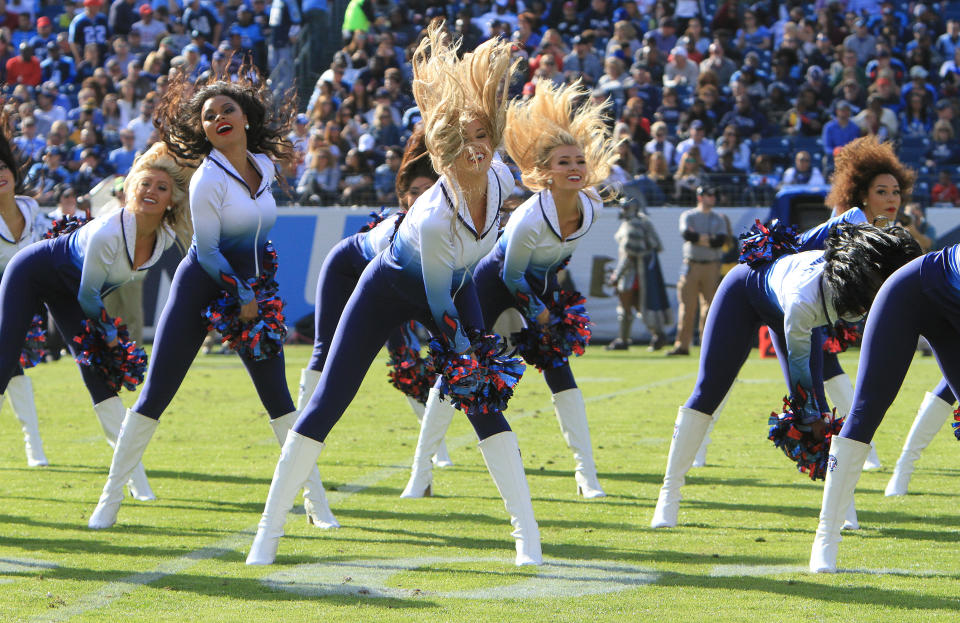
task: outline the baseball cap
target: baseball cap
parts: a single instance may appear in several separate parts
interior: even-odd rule
[[[845,108],[852,111],[852,105],[846,100],[840,100],[836,101],[835,108],[837,111],[841,108]]]
[[[535,86],[532,82],[528,82],[523,85],[522,94],[525,95],[533,95],[535,92]]]
[[[690,128],[693,129],[704,129],[704,124],[702,120],[696,119],[690,124]]]
[[[86,7],[98,7],[102,4],[101,0],[84,0],[83,2],[83,6]]]
[[[218,50],[214,51],[212,55],[212,60],[221,60],[225,58],[226,56],[223,52],[218,49]]]
[[[153,11],[152,7],[148,4],[143,4],[139,9],[139,14],[142,15],[148,15],[153,13]]]
[[[926,69],[919,65],[914,65],[909,72],[910,78],[915,78],[924,79],[929,75]]]
[[[952,106],[951,102],[946,98],[942,98],[937,101],[936,106],[936,110],[940,110],[948,108]]]
[[[705,183],[698,186],[697,191],[697,195],[716,195],[716,188],[711,184]]]
[[[296,116],[296,123],[301,124],[306,124],[309,122],[309,118],[305,114],[301,113]]]
[[[41,17],[37,19],[37,26],[39,27],[46,26],[50,26],[51,22],[50,18],[45,16],[41,16]]]
[[[376,144],[374,137],[369,134],[362,134],[358,140],[358,148],[361,152],[365,152],[370,151],[374,149]]]

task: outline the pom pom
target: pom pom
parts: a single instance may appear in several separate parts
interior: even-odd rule
[[[513,335],[519,353],[526,362],[537,367],[541,372],[545,369],[560,367],[566,363],[571,355],[582,356],[591,337],[590,319],[585,307],[585,299],[580,293],[557,290],[554,294],[554,299],[549,305],[550,321],[544,326],[534,323]]]
[[[70,234],[89,222],[86,218],[82,220],[75,216],[70,215],[53,221],[51,227],[44,235],[44,239],[51,239]]]
[[[784,225],[778,220],[774,220],[769,227],[764,226],[758,218],[750,230],[740,235],[740,251],[739,262],[748,264],[752,267],[771,262],[781,256],[787,254],[796,253],[798,249],[797,233],[794,227]]]
[[[835,417],[835,413],[826,415],[825,424],[825,433],[823,439],[816,439],[809,424],[804,424],[801,419],[802,405],[792,404],[789,398],[785,397],[782,413],[772,412],[768,422],[770,426],[768,437],[791,460],[797,463],[798,471],[807,474],[813,480],[825,480],[831,438],[840,432],[844,419]]]
[[[833,327],[828,328],[830,335],[824,342],[823,347],[824,352],[837,354],[846,351],[848,347],[856,343],[861,337],[858,325],[851,325],[841,320],[836,323]]]
[[[277,255],[272,243],[267,242],[261,273],[258,277],[249,280],[249,285],[253,289],[258,306],[258,317],[250,321],[242,321],[239,316],[241,305],[237,297],[231,293],[225,291],[212,303],[201,312],[207,324],[207,330],[214,330],[221,334],[222,341],[245,358],[256,361],[264,360],[276,356],[281,352],[287,333],[283,311],[283,302],[278,293],[279,287],[275,279],[277,267]]]
[[[451,404],[471,416],[504,412],[516,386],[522,376],[525,366],[521,359],[503,356],[503,341],[497,334],[482,335],[477,332],[471,332],[472,349],[469,353],[459,354],[451,350],[444,339],[433,339],[430,343],[430,356],[433,368],[439,372],[441,380],[440,389],[441,396],[450,395]]]
[[[46,342],[45,317],[37,313],[33,318],[27,333],[25,342],[20,357],[20,366],[25,369],[31,368],[45,361],[46,351]]]
[[[101,321],[113,325],[117,331],[117,344],[112,347],[108,346],[101,324],[88,319],[84,320],[80,333],[73,338],[77,361],[82,366],[91,368],[101,375],[110,390],[118,393],[122,387],[132,391],[143,381],[147,365],[147,356],[144,350],[130,340],[127,328],[118,317],[112,320],[102,311]]]
[[[951,424],[954,430],[954,434],[957,439],[960,440],[960,408],[956,409],[953,414],[955,421]]]
[[[370,231],[387,218],[388,214],[385,208],[381,207],[380,211],[371,211],[369,214],[370,220],[361,227],[358,231],[358,233],[365,233]]]
[[[392,384],[403,393],[422,403],[426,403],[430,388],[434,385],[437,374],[432,366],[433,359],[421,357],[419,349],[405,343],[398,348],[389,350],[390,358],[387,365],[392,368],[388,375]]]

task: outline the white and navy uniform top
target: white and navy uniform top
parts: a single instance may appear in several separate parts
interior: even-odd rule
[[[5,269],[8,263],[19,250],[43,238],[47,230],[47,221],[39,210],[37,202],[33,198],[22,196],[15,196],[15,203],[24,218],[25,226],[19,237],[15,237],[4,220],[0,217],[0,275]]]
[[[834,304],[831,288],[825,283],[820,285],[826,263],[823,258],[823,251],[807,251],[779,257],[765,274],[768,301],[777,305],[784,315],[783,326],[787,349],[787,356],[791,382],[799,385],[808,391],[814,386],[810,369],[811,335],[815,329],[832,324],[840,319]],[[843,317],[847,321],[858,321],[861,317]]]
[[[456,199],[457,188],[444,175],[429,189],[417,199],[402,222],[392,244],[386,253],[389,261],[406,273],[420,275],[424,286],[426,298],[433,319],[458,352],[464,352],[471,344],[460,324],[453,297],[459,288],[471,278],[476,264],[495,247],[502,203],[514,191],[515,181],[507,166],[494,159],[487,175],[487,203],[484,223],[474,223],[462,195]]]
[[[859,208],[852,208],[837,216],[830,218],[825,222],[803,233],[799,237],[798,251],[802,251],[821,250],[825,248],[826,241],[832,229],[838,225],[846,223],[852,224],[863,223],[867,222],[866,214]]]
[[[369,231],[357,234],[359,247],[365,260],[370,261],[378,254],[389,247],[394,235],[397,231],[398,226],[397,221],[403,218],[404,213],[399,211],[388,216]]]
[[[135,214],[126,208],[95,218],[71,234],[68,240],[68,247],[72,263],[81,270],[81,281],[77,299],[85,315],[100,324],[108,341],[112,341],[116,336],[116,328],[104,321],[102,297],[128,282],[145,278],[148,269],[158,262],[164,251],[175,242],[175,234],[165,222],[157,229],[155,246],[148,260],[140,266],[134,267],[137,226]]]
[[[191,252],[195,253],[200,265],[223,289],[236,296],[242,305],[254,300],[254,293],[246,280],[259,276],[261,265],[261,253],[277,217],[277,206],[270,187],[275,173],[274,164],[267,154],[246,154],[261,175],[259,186],[254,189],[249,187],[240,174],[219,150],[213,149],[202,162],[190,181],[190,207],[194,230]]]
[[[562,237],[558,215],[552,192],[545,190],[534,195],[517,208],[511,215],[494,252],[503,258],[501,277],[507,288],[517,301],[522,312],[529,318],[534,318],[546,308],[542,299],[547,293],[549,280],[563,263],[571,256],[582,237],[586,235],[595,221],[602,206],[595,193],[581,191],[578,195],[578,205],[581,215],[581,223],[578,229],[565,238]],[[539,293],[534,291],[531,282],[538,284]]]

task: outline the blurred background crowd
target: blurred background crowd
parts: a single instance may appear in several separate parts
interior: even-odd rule
[[[5,108],[21,153],[30,160],[26,193],[68,212],[100,183],[128,171],[136,154],[158,139],[150,117],[170,79],[180,74],[199,80],[211,72],[237,72],[241,58],[250,57],[279,93],[293,87],[301,109],[290,137],[297,148],[298,160],[280,171],[289,184],[275,189],[279,203],[299,205],[395,205],[394,180],[403,144],[420,118],[410,91],[410,57],[427,22],[444,16],[467,52],[492,35],[511,39],[521,68],[511,88],[513,97],[530,98],[538,81],[583,82],[597,99],[610,99],[612,130],[623,141],[612,179],[640,191],[650,206],[694,206],[697,188],[706,182],[717,189],[717,206],[767,206],[777,191],[789,185],[823,185],[830,175],[835,150],[866,133],[894,143],[901,158],[920,173],[913,198],[922,204],[960,205],[960,157],[958,103],[960,92],[960,2],[878,2],[873,0],[720,2],[713,0],[475,0],[467,3],[432,0],[143,0],[0,0],[0,72]]]

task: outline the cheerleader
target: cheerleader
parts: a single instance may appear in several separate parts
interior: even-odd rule
[[[403,215],[420,195],[435,183],[438,177],[426,156],[426,147],[422,129],[417,129],[408,140],[396,179],[396,188],[402,211],[388,217],[376,225],[373,229],[347,237],[335,246],[326,257],[320,271],[316,289],[315,320],[315,341],[313,353],[307,368],[301,371],[297,408],[301,412],[319,382],[331,341],[344,308],[365,267],[379,252],[388,247]],[[451,464],[446,449],[441,440],[441,444],[432,459],[443,466]],[[424,405],[408,394],[408,399],[419,421],[423,418]],[[392,344],[403,343],[400,331],[391,336]]]
[[[0,132],[0,218],[0,274],[19,250],[43,238],[46,228],[45,220],[41,215],[36,201],[31,197],[15,194],[22,182],[21,169],[4,132]],[[14,373],[9,379],[5,396],[9,396],[11,406],[24,434],[24,441],[28,466],[48,466],[41,439],[31,380],[24,373],[18,360]],[[34,312],[41,312],[39,308]]]
[[[510,43],[493,39],[458,59],[457,44],[451,44],[441,21],[434,21],[413,56],[414,94],[424,121],[427,148],[440,180],[418,199],[404,219],[392,243],[367,266],[340,319],[318,387],[286,440],[246,564],[272,564],[286,516],[297,488],[324,447],[325,438],[354,398],[366,372],[387,337],[403,323],[416,318],[458,353],[468,353],[473,346],[466,331],[484,326],[471,271],[493,247],[502,203],[513,191],[514,181],[504,164],[491,162],[495,147],[500,144],[504,126],[507,90],[511,74]],[[516,564],[539,564],[542,560],[539,535],[516,437],[498,409],[486,414],[467,414],[480,440],[479,447],[509,513],[516,540]]]
[[[839,215],[799,235],[799,251],[823,250],[830,232],[837,226],[844,223],[868,223],[881,226],[893,223],[902,204],[910,194],[916,174],[898,160],[890,143],[882,143],[872,136],[865,136],[845,145],[836,156],[836,166],[830,180],[831,189],[825,201],[826,205],[834,207]],[[823,352],[823,387],[830,401],[836,408],[838,417],[845,417],[852,407],[853,387],[848,375],[841,368],[836,353]],[[864,469],[878,469],[882,465],[872,445]],[[706,446],[709,442],[709,431],[693,465],[705,465]],[[712,429],[722,409],[722,405],[713,415]]]
[[[878,229],[865,223],[834,228],[827,239],[825,251],[811,251],[783,256],[772,262],[753,267],[743,263],[732,269],[722,280],[706,321],[698,378],[693,393],[679,410],[668,457],[664,480],[651,524],[653,528],[674,527],[677,522],[681,487],[712,419],[711,415],[724,398],[750,352],[752,339],[761,323],[770,328],[795,412],[822,439],[826,426],[821,416],[830,411],[823,396],[820,327],[831,326],[839,320],[857,321],[865,314],[884,279],[921,251],[916,243],[902,228]],[[849,499],[844,514],[853,503]]]
[[[534,97],[524,102],[514,102],[508,109],[504,136],[507,152],[522,171],[524,185],[537,193],[513,212],[494,249],[477,266],[474,277],[486,327],[492,327],[502,312],[514,307],[523,314],[529,327],[546,328],[551,319],[550,306],[559,290],[555,272],[570,258],[580,239],[588,233],[603,204],[593,186],[607,178],[615,150],[604,120],[604,105],[587,102],[577,108],[577,100],[588,100],[589,92],[578,86],[555,88],[552,83],[540,82]],[[597,477],[583,397],[565,356],[555,362],[529,361],[543,370],[564,439],[574,454],[577,491],[587,499],[605,496]],[[402,497],[419,497],[430,493],[433,475],[428,458],[434,448],[418,446],[412,473]],[[452,416],[448,410],[433,414],[430,401],[419,441],[436,444],[443,436]]]
[[[13,385],[25,336],[34,314],[44,303],[49,310],[60,333],[66,336],[76,335],[89,318],[111,347],[117,344],[117,329],[104,310],[102,297],[129,281],[143,279],[147,271],[176,240],[185,241],[190,232],[186,195],[190,172],[177,165],[163,145],[156,145],[136,160],[126,182],[127,207],[97,218],[69,234],[36,243],[16,254],[7,266],[0,284],[0,371],[0,395]],[[109,443],[115,446],[125,409],[116,391],[93,367],[81,366],[81,373]],[[129,480],[130,492],[139,499],[155,499],[138,458],[131,463],[122,481],[118,481],[118,494],[122,499],[122,485]],[[11,185],[12,172],[5,167],[3,178]],[[75,357],[79,350],[76,343],[69,343]]]
[[[293,147],[285,140],[293,106],[274,104],[268,86],[255,75],[234,82],[213,80],[196,88],[182,79],[170,88],[161,103],[155,117],[169,150],[184,162],[202,161],[191,179],[189,201],[194,230],[193,242],[174,275],[168,300],[159,320],[149,369],[143,390],[133,408],[127,411],[106,484],[98,504],[89,521],[89,528],[100,529],[114,525],[121,501],[120,484],[142,456],[158,424],[159,419],[180,386],[208,331],[202,312],[224,294],[237,303],[241,323],[263,320],[256,292],[250,284],[265,274],[264,260],[269,261],[268,235],[276,220],[276,206],[270,187],[276,170],[272,156],[280,161],[290,156]],[[282,343],[270,342],[277,354],[258,360],[244,349],[240,356],[256,388],[278,442],[282,442],[297,416],[286,382]],[[316,466],[305,475],[304,505],[308,521],[321,528],[338,526],[329,509]],[[261,293],[261,302],[271,302]]]
[[[869,450],[869,443],[900,388],[914,355],[919,336],[926,337],[954,397],[960,389],[960,326],[956,323],[960,313],[960,247],[953,246],[914,260],[892,275],[879,290],[864,331],[852,409],[840,433],[832,438],[821,512],[810,559],[810,571],[815,572],[835,572],[839,540],[836,509],[848,504],[860,475],[864,457]]]

